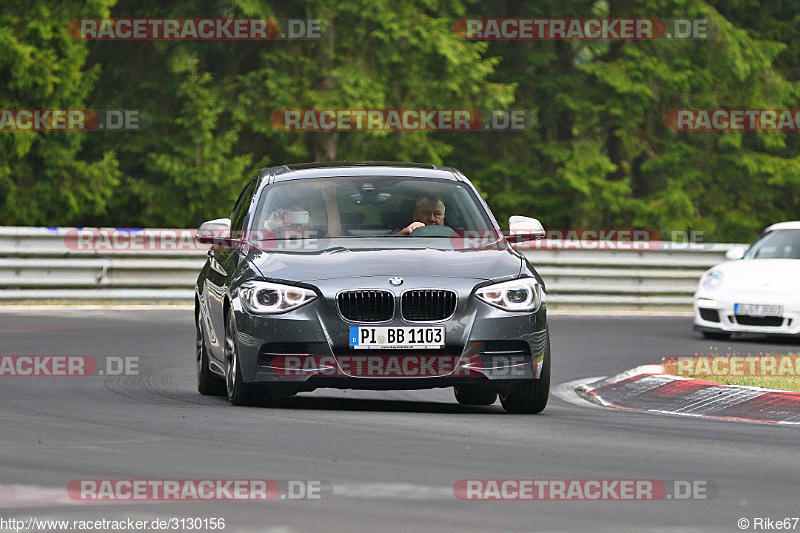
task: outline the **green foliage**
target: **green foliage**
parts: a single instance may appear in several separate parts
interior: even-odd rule
[[[207,215],[207,199],[215,198],[223,208],[233,205],[252,159],[250,154],[232,156],[232,149],[238,138],[240,126],[220,127],[219,120],[225,106],[209,72],[198,73],[198,58],[183,54],[179,51],[172,59],[169,70],[174,77],[181,80],[177,87],[176,94],[181,105],[173,124],[164,124],[163,129],[169,132],[164,142],[166,146],[162,152],[148,152],[146,161],[147,179],[137,179],[134,188],[143,204],[145,220],[154,220],[163,225],[173,226],[191,223]],[[181,210],[174,209],[174,205],[183,205]]]
[[[576,3],[565,9],[560,2],[521,2],[514,5],[526,16],[575,17],[608,16],[707,19],[718,31],[708,40],[675,40],[604,42],[495,42],[488,52],[502,58],[494,78],[518,82],[515,108],[539,107],[539,126],[525,136],[506,137],[516,148],[493,150],[488,158],[466,142],[456,148],[453,159],[486,191],[489,204],[504,217],[516,210],[539,217],[547,227],[639,227],[657,229],[666,234],[674,230],[701,230],[723,241],[747,242],[769,223],[797,218],[800,201],[797,190],[798,141],[794,132],[677,132],[667,129],[662,117],[671,109],[787,109],[795,108],[798,94],[797,65],[780,64],[779,58],[794,60],[799,56],[787,53],[787,45],[798,41],[798,30],[773,18],[778,11],[782,17],[800,18],[800,5],[783,2],[773,10],[771,2],[743,1],[734,9],[736,22],[726,19],[711,2],[691,1],[628,2],[625,14],[607,11],[618,4]],[[503,9],[498,2],[476,4],[475,16],[491,17]],[[498,173],[497,169],[515,169],[516,174]],[[762,6],[766,11],[766,20],[759,20]]]
[[[112,148],[102,151],[94,157],[83,159],[77,158],[86,133],[76,132],[7,131],[0,133],[0,224],[42,225],[79,220],[85,216],[106,215],[109,200],[120,180],[120,171]],[[66,8],[62,3],[44,0],[6,1],[0,6],[0,79],[6,80],[0,87],[0,109],[82,109],[99,75],[98,67],[85,65],[88,51],[85,43],[73,40],[67,33],[67,22],[76,17],[109,17],[110,1],[94,0],[77,9]]]

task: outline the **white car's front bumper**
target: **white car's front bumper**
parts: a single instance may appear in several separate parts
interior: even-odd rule
[[[694,320],[695,328],[702,331],[736,333],[753,333],[783,335],[800,335],[800,303],[796,297],[791,297],[784,295],[768,294],[737,293],[733,291],[726,291],[722,294],[718,291],[710,291],[700,290],[695,294],[694,309]],[[734,310],[735,304],[780,305],[784,307],[782,317],[764,317],[735,315]]]

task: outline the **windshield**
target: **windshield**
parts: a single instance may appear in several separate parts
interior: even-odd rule
[[[373,237],[451,237],[456,230],[490,230],[492,226],[484,210],[471,191],[458,182],[423,178],[391,177],[352,177],[292,180],[269,185],[260,199],[252,225],[252,230],[267,230],[268,239],[298,239],[334,237],[366,238]]]
[[[743,259],[800,259],[800,230],[788,229],[775,230],[765,234],[758,239],[750,248],[745,255]]]

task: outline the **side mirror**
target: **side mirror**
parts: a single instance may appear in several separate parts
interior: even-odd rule
[[[532,240],[539,240],[545,238],[546,233],[541,223],[538,219],[521,216],[511,216],[509,219],[509,234],[506,238],[511,242],[520,242]]]
[[[746,247],[741,246],[737,246],[727,251],[725,255],[726,259],[731,260],[738,260],[742,259],[747,249]]]
[[[230,242],[231,219],[227,218],[222,218],[204,222],[200,227],[195,236],[196,242],[203,244],[217,244],[221,242]]]

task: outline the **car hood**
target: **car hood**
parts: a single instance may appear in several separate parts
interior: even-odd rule
[[[448,239],[427,239],[423,242],[414,238],[413,247],[399,239],[327,239],[318,241],[315,249],[303,250],[274,249],[270,250],[251,250],[247,255],[264,277],[284,280],[301,281],[377,276],[426,276],[468,278],[478,280],[489,280],[520,275],[523,259],[508,249],[487,248],[463,250],[453,249]]]
[[[782,294],[791,293],[800,294],[800,260],[792,259],[748,259],[728,262],[716,266],[712,270],[722,271],[724,277],[722,287],[740,292],[778,293]]]

